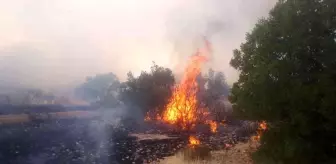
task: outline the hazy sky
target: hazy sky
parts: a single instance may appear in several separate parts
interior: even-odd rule
[[[263,16],[267,16],[268,11],[274,6],[276,0],[0,0],[0,85],[29,85],[47,88],[70,86],[82,81],[86,76],[98,73],[114,72],[121,80],[125,79],[127,71],[131,71],[138,75],[141,70],[148,70],[154,60],[159,65],[169,67],[178,73],[182,69],[179,63],[184,63],[186,59],[193,51],[198,44],[201,35],[209,35],[214,51],[210,64],[215,70],[224,71],[230,84],[237,79],[237,73],[229,65],[233,49],[238,48],[240,43],[244,41],[245,33],[251,31],[257,20]]]

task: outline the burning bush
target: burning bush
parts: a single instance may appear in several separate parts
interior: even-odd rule
[[[201,73],[201,69],[204,64],[208,59],[210,51],[209,43],[206,41],[206,49],[200,49],[191,57],[183,75],[182,79],[179,84],[175,86],[172,95],[167,104],[163,112],[154,114],[150,112],[147,115],[145,119],[148,120],[154,119],[166,122],[175,125],[183,130],[190,130],[195,127],[196,123],[203,123],[205,122],[211,125],[212,131],[215,132],[217,128],[216,122],[210,121],[208,109],[200,103],[198,101],[197,95],[199,87],[198,88],[197,78]]]
[[[195,126],[195,123],[202,117],[205,110],[200,108],[198,105],[196,96],[197,90],[197,85],[196,78],[200,73],[202,64],[208,59],[200,54],[195,54],[191,59],[185,71],[185,73],[180,84],[176,86],[172,96],[163,114],[163,120],[171,124],[175,124],[184,129],[189,129]]]

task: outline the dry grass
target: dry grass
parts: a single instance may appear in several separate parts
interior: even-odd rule
[[[66,118],[72,117],[81,118],[88,118],[96,116],[100,115],[98,114],[100,113],[89,111],[69,111],[65,112],[60,112],[50,113],[50,115],[54,118],[59,118],[57,119]]]
[[[59,112],[49,113],[49,115],[53,118],[61,119],[64,118],[89,118],[93,117],[98,116],[98,114],[97,112],[85,111],[68,111],[66,112]],[[31,120],[28,114],[18,114],[14,115],[0,115],[0,124],[6,124],[23,123],[30,122]],[[44,116],[40,118],[47,119],[48,119],[47,116]]]
[[[203,160],[189,160],[185,158],[185,155],[182,150],[182,152],[176,154],[175,156],[169,157],[159,162],[159,164],[252,164],[252,159],[251,161],[250,155],[255,149],[255,143],[251,142],[247,142],[249,143],[240,143],[236,145],[232,148],[228,150],[224,150],[216,151],[211,152],[211,159]]]
[[[178,137],[170,137],[166,135],[156,134],[150,134],[138,133],[136,134],[130,134],[130,136],[132,136],[136,137],[138,141],[147,140],[154,140],[169,139],[174,139]]]
[[[4,124],[19,123],[29,122],[30,120],[28,115],[26,114],[20,114],[16,115],[1,115],[0,118],[0,124]]]

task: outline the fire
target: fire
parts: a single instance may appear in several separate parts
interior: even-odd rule
[[[164,111],[163,111],[162,115],[156,114],[156,116],[148,112],[145,118],[145,121],[157,120],[166,122],[170,124],[176,125],[183,130],[189,130],[193,128],[197,122],[204,122],[210,125],[210,129],[213,133],[217,132],[218,123],[217,123],[206,118],[210,113],[206,108],[202,108],[197,101],[198,84],[196,80],[197,76],[201,74],[201,67],[206,63],[211,52],[210,47],[210,43],[205,39],[205,49],[199,49],[190,59],[185,69],[184,74],[179,84],[175,86],[172,96],[169,100]]]
[[[194,136],[190,136],[189,139],[189,144],[192,146],[199,145],[200,143],[200,141],[195,137]]]
[[[267,129],[267,123],[264,121],[263,121],[259,124],[259,128],[264,131],[265,130]]]
[[[217,128],[218,126],[216,122],[211,120],[207,121],[206,123],[210,125],[210,129],[212,133],[216,133],[217,132]]]
[[[177,85],[169,102],[167,105],[162,117],[164,121],[169,123],[178,125],[183,129],[190,129],[194,127],[196,122],[200,119],[200,115],[206,115],[205,110],[198,107],[197,99],[196,95],[198,90],[197,89],[198,85],[197,84],[196,77],[201,73],[201,69],[204,64],[207,60],[206,54],[202,51],[198,50],[196,54],[192,56],[186,68],[182,79],[179,85]],[[207,47],[206,51],[209,51],[208,42],[205,43]]]
[[[259,141],[263,132],[267,129],[267,125],[266,121],[261,121],[259,124],[258,131],[257,129],[257,134],[255,137],[254,135],[252,139],[256,141]]]

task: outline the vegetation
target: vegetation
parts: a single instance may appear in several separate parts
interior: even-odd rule
[[[106,73],[108,74],[99,74],[93,77],[87,77],[86,81],[78,87],[76,88],[75,93],[78,97],[89,102],[94,103],[98,102],[102,105],[107,105],[105,101],[105,103],[100,102],[100,101],[104,101],[104,99],[108,98],[109,100],[109,106],[113,106],[118,103],[117,102],[116,97],[109,97],[114,94],[113,93],[113,92],[117,92],[117,88],[118,88],[120,84],[119,80],[115,74],[111,73]]]
[[[127,81],[121,84],[119,90],[120,97],[119,97],[121,101],[129,105],[132,105],[140,108],[144,114],[150,111],[154,111],[154,113],[161,113],[168,101],[172,93],[172,90],[175,84],[175,79],[173,74],[170,69],[159,66],[154,63],[152,67],[150,72],[143,71],[138,77],[134,77],[132,73],[128,73],[128,77]],[[220,121],[227,115],[224,104],[221,101],[222,96],[227,96],[229,92],[229,87],[222,72],[216,72],[210,69],[207,75],[200,75],[198,79],[199,90],[198,94],[199,102],[211,110],[212,113],[214,113],[214,117]]]
[[[145,113],[151,110],[160,110],[164,109],[164,105],[166,105],[168,100],[172,93],[172,87],[174,86],[175,80],[172,72],[170,69],[159,66],[153,63],[150,72],[143,71],[138,77],[134,77],[132,73],[128,73],[128,77],[127,81],[121,84],[120,91],[120,100],[126,104],[138,107]]]
[[[254,155],[255,163],[279,163],[293,164],[304,163],[336,163],[336,114],[335,110],[336,104],[336,55],[336,0],[280,0],[270,13],[268,19],[261,19],[252,32],[247,34],[246,42],[241,45],[240,49],[234,51],[234,57],[231,61],[231,65],[241,72],[239,79],[233,86],[231,100],[236,115],[251,120],[266,120],[269,126],[261,139],[261,145]]]
[[[43,90],[40,89],[29,88],[25,89],[18,89],[18,90],[7,93],[4,93],[0,94],[0,105],[29,105],[49,103],[55,101],[56,97],[53,93],[43,91]]]
[[[210,69],[209,69],[208,73],[200,77],[199,81],[198,79],[198,84],[200,88],[199,93],[199,102],[204,104],[210,111],[212,114],[214,119],[219,122],[226,119],[227,116],[230,115],[230,111],[226,108],[223,98],[228,96],[229,92],[229,88],[230,88],[226,81],[225,76],[223,72],[215,72],[214,70]]]
[[[113,108],[123,104],[127,106],[127,108],[132,110],[133,114],[137,116],[144,115],[149,112],[155,115],[163,111],[171,96],[175,82],[175,78],[172,71],[168,68],[163,67],[153,63],[149,72],[142,71],[140,75],[136,78],[130,71],[127,75],[127,79],[124,83],[119,81],[115,74],[111,73],[103,74],[99,74],[93,77],[88,77],[86,81],[78,87],[76,88],[75,92],[78,98],[91,102],[91,104],[102,107]],[[214,70],[210,69],[207,74],[203,75],[200,74],[198,81],[199,89],[198,96],[200,105],[207,107],[213,115],[213,118],[217,121],[221,121],[231,114],[227,112],[222,100],[222,96],[227,96],[229,92],[229,88],[224,75],[222,72],[215,72]]]

